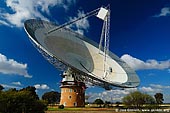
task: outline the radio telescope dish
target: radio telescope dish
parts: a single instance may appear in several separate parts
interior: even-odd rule
[[[48,33],[48,31],[56,27],[57,27],[57,25],[53,23],[41,20],[31,19],[27,20],[24,24],[25,31],[26,31],[31,41],[44,57],[52,64],[57,68],[64,71],[65,70],[69,68],[73,69],[75,72],[75,77],[85,82],[89,82],[96,85],[100,86],[106,89],[110,89],[113,86],[128,88],[136,87],[138,86],[140,81],[138,77],[134,71],[123,61],[110,51],[106,57],[107,57],[107,61],[105,67],[106,71],[104,71],[104,62],[103,60],[105,56],[104,57],[104,52],[103,47],[100,52],[99,54],[98,44],[95,42],[69,29],[64,27],[58,30]]]

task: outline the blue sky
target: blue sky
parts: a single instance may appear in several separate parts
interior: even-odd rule
[[[91,86],[90,85],[85,94],[90,95],[89,101],[92,101],[96,98],[100,98],[109,101],[120,101],[122,97],[132,91],[138,90],[153,95],[159,92],[163,93],[165,101],[170,103],[170,30],[170,0],[92,0],[94,1],[86,0],[38,0],[0,0],[1,4],[0,5],[0,82],[6,89],[10,88],[14,88],[20,89],[31,85],[37,87],[37,92],[40,96],[45,92],[54,90],[56,91],[60,91],[60,83],[61,79],[60,74],[63,73],[56,69],[44,59],[41,55],[33,46],[30,42],[23,28],[23,22],[28,19],[33,18],[39,18],[57,23],[62,24],[83,15],[88,12],[103,6],[110,4],[111,8],[111,19],[110,42],[110,50],[126,62],[134,69],[135,69],[141,81],[141,85],[137,88],[121,90],[117,89],[109,91],[106,91],[102,88]],[[74,27],[76,31],[99,43],[102,26],[102,21],[95,17],[91,17],[75,24]]]

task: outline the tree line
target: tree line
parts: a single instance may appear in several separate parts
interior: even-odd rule
[[[115,103],[119,105],[120,103],[125,105],[125,108],[140,109],[145,108],[152,109],[159,108],[159,105],[163,103],[164,99],[163,98],[163,94],[161,93],[156,93],[153,98],[152,96],[151,96],[145,93],[142,93],[138,91],[134,91],[136,92],[132,92],[122,98],[122,102],[117,102]],[[103,106],[104,104],[104,106],[108,104],[109,103],[110,105],[110,102],[105,101],[107,102],[105,102],[101,99],[97,99],[92,103],[99,105],[100,108],[102,104]]]
[[[32,86],[29,86],[25,88],[18,90],[17,90],[14,88],[7,90],[4,91],[3,89],[4,89],[2,85],[0,85],[0,113],[45,113],[43,112],[47,110],[47,107],[50,103],[51,105],[58,104],[59,104],[60,100],[60,93],[53,91],[47,92],[42,95],[42,99],[39,99],[38,95],[36,93],[36,88]],[[123,103],[127,108],[131,108],[140,109],[144,107],[146,107],[151,108],[156,106],[159,107],[159,104],[162,104],[164,100],[163,98],[163,94],[161,93],[156,93],[153,97],[147,94],[139,92],[140,91],[134,91],[136,92],[132,92],[122,98],[122,102],[117,102],[118,104]],[[93,103],[98,105],[98,107],[101,107],[102,104],[104,107],[108,107],[107,105],[111,104],[112,103],[108,101],[104,102],[100,99],[96,99]]]
[[[16,88],[12,88],[7,90],[4,90],[4,88],[1,84],[0,86],[0,113],[43,113],[47,110],[47,106],[50,104],[58,104],[60,101],[60,96],[61,94],[57,92],[53,91],[47,92],[42,95],[42,99],[39,98],[36,92],[36,88],[32,86],[29,86],[25,88],[18,90]]]
[[[45,110],[47,110],[47,102],[43,100],[40,100],[38,96],[35,91],[36,89],[35,87],[29,86],[20,90],[17,90],[14,88],[4,91],[2,90],[4,89],[3,86],[0,85],[0,113],[44,113]]]
[[[164,99],[163,98],[163,94],[161,93],[156,93],[153,97],[147,94],[139,92],[140,91],[137,91],[130,93],[124,97],[123,96],[122,102],[116,102],[117,105],[121,103],[125,105],[127,108],[131,108],[140,109],[145,105],[145,107],[153,107],[157,106],[158,108],[158,105],[163,103]],[[49,105],[50,104],[52,105],[55,104],[59,104],[60,100],[60,96],[61,94],[57,92],[51,91],[52,92],[47,92],[42,95],[42,99],[47,101]],[[103,100],[98,98],[99,99],[94,100],[93,104],[97,104],[99,108],[100,107],[109,107],[108,105],[112,103],[108,101],[106,101],[104,102]]]
[[[156,93],[153,98],[152,96],[151,96],[147,94],[139,92],[140,91],[137,91],[133,92],[125,96],[122,100],[123,103],[129,108],[133,108],[140,109],[144,107],[147,108],[147,107],[152,109],[153,108],[158,108],[160,103],[161,104],[162,104],[164,100],[163,98],[163,94],[161,93]]]

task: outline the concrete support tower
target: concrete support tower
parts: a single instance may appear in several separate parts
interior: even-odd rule
[[[62,80],[60,88],[61,88],[61,92],[60,105],[64,105],[66,107],[84,107],[85,105],[85,84],[82,82],[77,82],[74,78],[72,74],[67,71],[68,72],[64,72],[63,75],[63,80]]]

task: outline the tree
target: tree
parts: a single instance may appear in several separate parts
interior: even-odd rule
[[[122,99],[124,104],[128,106],[129,107],[137,108],[138,109],[142,108],[144,104],[151,104],[155,103],[155,101],[153,97],[147,94],[144,94],[138,91],[134,91],[136,92],[133,92],[129,94]]]
[[[38,100],[34,97],[36,96],[32,94],[33,92],[29,90],[23,90],[9,89],[9,90],[1,92],[0,95],[0,113],[20,113],[24,112],[25,113],[44,113],[44,111],[45,111],[47,107],[47,103],[46,102],[41,100]]]
[[[144,104],[155,104],[156,103],[154,98],[151,96],[147,94],[143,94]]]
[[[0,83],[0,90],[1,92],[4,88]]]
[[[109,108],[111,103],[110,101],[105,101],[104,105],[102,106],[105,108]]]
[[[57,92],[51,91],[52,92],[47,92],[42,95],[42,99],[48,101],[48,104],[52,104],[59,103],[60,102],[60,98],[61,94]]]
[[[115,101],[116,107],[119,107],[120,103],[121,104],[123,103],[118,101],[116,103]]]
[[[97,99],[93,102],[95,104],[100,105],[101,108],[101,104],[104,104],[103,100],[99,99]]]
[[[37,94],[36,93],[36,88],[32,86],[28,86],[28,87],[22,89],[19,91],[29,91],[30,92],[30,96],[31,95],[37,100],[39,100],[39,98]]]
[[[162,104],[164,100],[163,98],[163,94],[161,93],[156,93],[154,96],[156,100],[157,105],[158,104]]]

